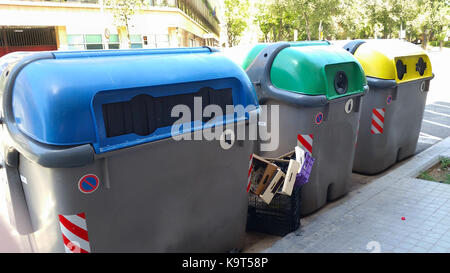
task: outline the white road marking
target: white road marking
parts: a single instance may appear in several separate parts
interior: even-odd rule
[[[423,121],[431,124],[443,127],[448,128],[450,129],[450,126],[435,122],[423,119]]]
[[[443,105],[435,103],[432,103],[434,104],[430,104],[433,105],[442,107],[449,108],[450,110],[450,106]]]
[[[425,112],[428,112],[434,114],[443,116],[448,117],[450,117],[450,115],[448,114],[441,113],[430,110],[425,110]]]
[[[432,135],[427,134],[423,132],[420,132],[420,136],[426,138],[438,140],[439,141],[443,139]]]

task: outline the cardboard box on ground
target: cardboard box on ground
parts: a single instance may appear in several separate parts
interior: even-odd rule
[[[250,194],[254,194],[260,197],[266,204],[270,204],[273,198],[277,194],[282,194],[291,196],[294,186],[295,185],[300,186],[308,182],[314,159],[311,155],[300,147],[296,146],[294,150],[277,158],[261,157],[253,153]]]

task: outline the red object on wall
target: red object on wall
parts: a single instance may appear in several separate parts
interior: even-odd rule
[[[57,46],[56,45],[52,45],[44,46],[46,45],[41,45],[39,46],[8,46],[8,48],[4,47],[0,47],[0,57],[9,53],[19,51],[46,51],[57,50]]]
[[[55,28],[53,27],[38,27],[26,26],[20,27],[0,26],[0,57],[4,55],[12,52],[21,51],[42,51],[57,50],[57,42]]]

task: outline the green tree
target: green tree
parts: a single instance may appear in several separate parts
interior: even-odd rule
[[[450,20],[450,1],[446,0],[417,0],[418,8],[420,12],[416,18],[412,22],[412,32],[417,34],[422,40],[422,47],[426,48],[429,41],[434,40],[443,41],[446,35],[449,30]]]
[[[400,4],[398,4],[396,0],[386,0],[382,1],[376,0],[369,0],[365,2],[365,7],[367,14],[368,12],[370,26],[372,26],[372,31],[376,37],[380,36],[383,38],[390,38],[394,30],[399,22],[399,14]]]
[[[148,1],[144,0],[104,0],[103,2],[104,8],[112,13],[117,27],[125,27],[127,33],[128,43],[130,47],[131,45],[129,30],[129,26],[131,18],[138,12],[148,7]]]
[[[295,23],[295,14],[292,10],[289,1],[285,0],[274,0],[270,1],[264,2],[257,4],[257,6],[259,11],[256,17],[255,21],[259,26],[266,42],[270,42],[286,40],[292,40],[294,31]]]
[[[258,2],[256,5],[258,11],[255,16],[254,21],[254,23],[258,25],[264,37],[262,42],[272,42],[271,35],[270,36],[271,31],[274,26],[273,22],[274,20],[272,15],[273,15],[269,8],[272,7],[265,2]]]
[[[331,28],[334,28],[333,32],[336,39],[345,39],[349,38],[353,39],[360,38],[367,38],[373,36],[371,29],[368,25],[368,16],[366,10],[364,6],[365,0],[341,0],[339,6],[339,12],[332,17],[333,24]]]
[[[340,0],[318,0],[314,1],[304,0],[289,0],[290,4],[290,8],[294,11],[294,16],[296,25],[300,32],[306,33],[307,40],[320,39],[320,32],[323,31],[325,36],[329,36],[333,35],[333,16],[341,12],[339,4]]]
[[[258,5],[259,13],[256,17],[255,21],[259,26],[266,40],[271,41],[292,40],[294,37],[294,31],[297,30],[301,39],[320,39],[320,30],[329,35],[333,34],[333,26],[334,24],[332,16],[339,12],[338,4],[340,0],[318,0],[314,1],[304,0],[273,0]]]
[[[321,38],[319,30],[323,30],[326,39],[366,38],[378,37],[383,38],[398,38],[400,30],[406,30],[406,38],[410,41],[422,40],[424,48],[429,41],[443,41],[450,31],[450,0],[317,0],[313,1],[307,0],[268,0],[257,4],[258,11],[253,22],[259,26],[266,42],[285,40],[292,40],[294,31],[298,31],[300,39],[308,40]]]
[[[368,25],[374,37],[393,38],[398,37],[400,29],[407,29],[410,35],[413,27],[413,21],[422,11],[418,5],[418,0],[370,0],[365,3],[365,9],[368,15]]]
[[[228,38],[228,43],[230,47],[234,46],[238,44],[242,35],[242,34],[247,27],[247,22],[249,14],[248,13],[249,4],[248,0],[224,0],[225,8],[225,15],[226,27]]]

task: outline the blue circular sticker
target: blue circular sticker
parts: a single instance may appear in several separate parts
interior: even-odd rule
[[[79,181],[78,186],[80,191],[84,193],[91,193],[95,191],[98,188],[99,184],[99,180],[97,176],[92,174],[86,174],[88,175],[84,175]]]
[[[317,124],[321,124],[323,120],[323,114],[324,113],[320,112],[315,116],[315,123]]]
[[[392,100],[392,96],[390,95],[388,96],[386,101],[388,105],[391,104]]]

